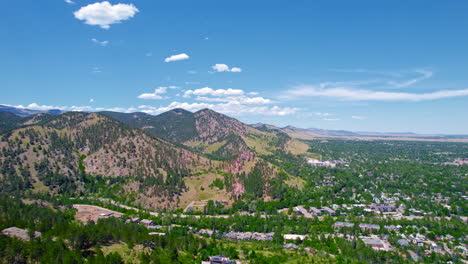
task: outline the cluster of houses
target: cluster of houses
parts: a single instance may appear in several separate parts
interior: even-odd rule
[[[433,253],[440,254],[452,254],[451,249],[447,247],[447,242],[451,242],[455,240],[453,236],[449,235],[443,236],[436,236],[436,241],[432,241],[423,234],[419,233],[407,235],[400,233],[400,232],[403,227],[400,225],[385,225],[384,228],[390,231],[395,231],[398,236],[402,237],[395,242],[401,247],[417,246],[425,249],[424,254],[427,256]],[[380,237],[374,235],[370,236],[360,236],[359,238],[367,245],[371,247],[375,250],[381,250],[385,251],[392,250],[392,246],[388,241],[388,235],[384,235]],[[380,226],[375,224],[361,223],[358,225],[361,230],[366,231],[376,231],[380,230]],[[335,222],[334,226],[336,229],[345,228],[353,228],[356,224],[349,222]],[[463,255],[468,255],[468,251],[464,245],[453,248]],[[428,230],[425,227],[419,228],[413,225],[412,228],[416,230],[424,229]],[[413,259],[419,258],[417,255],[414,257],[410,255]],[[437,241],[442,242],[444,243],[437,243]],[[444,247],[440,246],[444,244]]]
[[[336,211],[328,207],[323,207],[319,209],[315,207],[310,207],[309,210],[308,210],[302,206],[297,206],[292,209],[296,212],[296,213],[302,215],[307,218],[311,218],[314,216],[321,216],[324,214],[331,215],[329,216],[334,216],[336,215]]]
[[[364,212],[380,214],[386,214],[395,215],[403,213],[405,208],[398,208],[393,204],[382,203],[378,204],[357,204],[345,205],[347,204],[340,205],[334,204],[330,207],[326,206],[320,207],[322,208],[311,207],[307,209],[303,206],[297,206],[292,209],[298,214],[302,215],[307,218],[311,218],[314,216],[320,216],[325,215],[334,216],[338,215],[337,210],[341,208],[343,209],[339,214],[344,216],[348,215],[343,210],[351,210],[354,208],[363,208]]]
[[[230,232],[222,235],[223,238],[226,238],[236,240],[253,240],[262,241],[273,240],[273,236],[274,234],[273,232],[269,233],[246,232]]]
[[[397,209],[394,205],[386,204],[373,204],[369,206],[369,209],[373,210],[373,211],[382,213],[387,212],[396,212],[397,210]]]
[[[376,224],[361,223],[358,225],[361,230],[366,231],[376,231],[380,230],[380,226]],[[350,228],[354,227],[355,224],[354,223],[346,222],[336,222],[334,225],[335,228]]]

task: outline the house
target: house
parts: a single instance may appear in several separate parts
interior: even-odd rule
[[[372,204],[371,206],[370,204],[370,209],[375,210],[373,211],[384,212],[396,212],[397,207],[387,204]]]
[[[336,214],[335,210],[332,209],[328,207],[323,207],[322,206],[321,211],[327,213],[328,215],[335,216]]]
[[[400,239],[396,242],[401,246],[409,246],[409,242],[405,239]]]
[[[381,239],[374,237],[362,237],[363,242],[366,244],[366,245],[378,250],[386,248],[384,243]]]
[[[310,210],[310,213],[314,214],[312,215],[321,216],[322,214],[322,212],[318,209],[315,207],[310,207],[309,212]]]
[[[228,258],[222,255],[218,255],[209,258],[209,263],[212,264],[235,264],[235,261],[231,260]]]
[[[292,209],[298,214],[300,214],[307,218],[312,218],[312,215],[302,206],[297,206]]]
[[[380,228],[380,226],[375,224],[360,223],[359,226],[362,230],[370,230],[368,231],[379,230]]]
[[[300,248],[296,245],[291,243],[289,243],[285,245],[284,244],[283,249],[296,249]]]
[[[137,223],[141,220],[137,217],[133,217],[133,218],[128,219],[124,222],[127,223],[129,223],[134,222],[132,223]]]
[[[139,222],[147,226],[150,226],[154,224],[155,223],[151,220],[145,219],[143,219]]]
[[[400,225],[395,225],[397,226],[393,225],[388,225],[384,226],[384,228],[390,231],[399,231],[400,227],[401,228],[403,227]]]
[[[334,224],[335,228],[342,228],[347,227],[351,228],[354,227],[354,223],[344,222],[337,222]]]

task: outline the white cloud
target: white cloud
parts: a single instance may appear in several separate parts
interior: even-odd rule
[[[157,114],[177,108],[181,108],[185,109],[189,111],[195,111],[206,108],[209,108],[222,113],[235,116],[248,115],[262,115],[283,116],[295,113],[298,109],[296,108],[275,106],[271,107],[263,106],[250,106],[244,105],[238,102],[232,102],[216,104],[204,103],[198,103],[178,102],[176,101],[169,104],[168,106],[160,107],[159,108],[146,105],[139,106],[140,111],[150,114]]]
[[[354,119],[361,120],[367,119],[367,117],[363,116],[356,116],[354,115],[350,118]]]
[[[189,97],[192,95],[202,96],[209,95],[217,97],[230,96],[240,96],[244,95],[244,91],[239,89],[230,89],[232,88],[226,89],[217,89],[217,90],[207,87],[206,87],[194,90],[188,90],[184,92],[184,97]]]
[[[93,67],[93,71],[91,72],[96,73],[101,73],[102,71],[103,70],[99,67]]]
[[[66,3],[71,4],[75,4],[75,2],[71,0],[64,0]]]
[[[377,91],[362,89],[358,89],[351,87],[343,87],[323,88],[324,86],[321,85],[317,86],[300,86],[288,91],[286,97],[292,98],[307,97],[322,97],[335,98],[344,100],[361,101],[419,101],[432,100],[463,96],[468,96],[468,89],[456,90],[442,90],[433,92],[423,93],[390,92],[384,91]]]
[[[94,101],[94,99],[92,97],[90,100],[89,98],[89,103],[93,103]]]
[[[225,64],[216,64],[212,66],[213,67],[211,68],[217,72],[241,72],[242,70],[241,68],[237,67],[229,68],[229,66]]]
[[[88,112],[101,111],[110,111],[123,112],[127,113],[136,111],[137,109],[133,107],[125,108],[121,107],[105,108],[100,107],[84,106],[59,106],[45,105],[41,105],[36,103],[32,103],[26,106],[20,105],[13,106],[18,108],[38,110],[45,111],[49,110],[56,109],[64,111]]]
[[[389,84],[397,88],[404,88],[412,85],[416,83],[430,78],[433,76],[433,72],[425,70],[416,70],[415,72],[421,75],[420,77],[415,78],[408,80],[400,82],[394,81],[389,81]]]
[[[327,113],[317,112],[313,114],[316,114],[314,115],[321,116],[330,116],[333,114]]]
[[[252,98],[247,98],[241,99],[241,102],[245,104],[268,104],[272,102],[270,99],[266,99],[262,97],[256,97]]]
[[[341,119],[335,118],[324,118],[321,120],[328,121],[338,121]]]
[[[175,86],[162,86],[157,88],[156,88],[154,92],[152,93],[144,93],[139,95],[138,98],[143,99],[165,99],[167,98],[160,95],[167,93],[167,90],[170,89],[175,89],[179,87]]]
[[[244,96],[236,97],[209,97],[199,96],[195,98],[197,101],[212,102],[237,102],[241,104],[245,104],[258,105],[269,104],[273,102],[269,99],[266,99],[262,97],[258,97],[250,98]]]
[[[223,64],[216,64],[212,66],[212,69],[218,72],[221,72],[230,71],[229,67],[227,66],[229,65]]]
[[[125,20],[132,18],[139,10],[132,4],[120,4],[112,5],[107,1],[103,1],[105,2],[90,4],[80,8],[78,11],[74,12],[74,17],[80,20],[84,20],[86,24],[91,25],[95,25],[99,26],[104,29],[109,29],[111,24],[119,23]]]
[[[32,103],[30,104],[23,108],[25,108],[37,110],[47,110],[56,109],[60,109],[60,107],[56,106],[40,105],[36,103]]]
[[[185,60],[190,58],[187,54],[183,53],[175,55],[173,55],[164,59],[165,62],[171,62],[176,61]]]
[[[92,38],[91,41],[99,45],[103,46],[107,46],[109,43],[109,41],[100,41],[94,38]]]
[[[234,116],[251,115],[285,116],[296,113],[299,109],[294,107],[264,106],[258,106],[243,104],[242,102],[234,101],[223,103],[218,103],[196,102],[191,103],[187,102],[179,102],[175,101],[166,106],[156,107],[149,105],[141,105],[137,107],[131,107],[127,108],[119,107],[107,108],[87,106],[62,106],[40,105],[36,103],[32,103],[26,106],[18,105],[13,107],[24,108],[39,110],[46,110],[57,109],[65,111],[84,111],[88,112],[101,111],[111,111],[128,113],[132,112],[139,111],[155,115],[176,108],[182,108],[191,111],[196,111],[205,108],[209,108],[222,113]]]

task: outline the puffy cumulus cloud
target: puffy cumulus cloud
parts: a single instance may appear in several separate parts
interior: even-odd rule
[[[257,97],[251,98],[242,96],[238,97],[213,97],[197,96],[196,99],[197,101],[214,102],[238,102],[242,104],[258,104],[256,105],[269,104],[273,102],[269,99],[268,99],[261,97]]]
[[[99,26],[104,29],[109,29],[111,24],[119,23],[123,21],[127,20],[133,17],[139,10],[132,4],[121,4],[121,3],[114,5],[111,4],[107,1],[103,1],[105,2],[90,4],[81,8],[77,11],[73,13],[76,19],[82,20],[89,25],[95,25]]]
[[[216,64],[212,66],[212,69],[216,71],[217,72],[241,72],[242,70],[241,68],[237,67],[230,68],[228,65],[224,64]]]
[[[182,54],[173,55],[166,58],[165,59],[164,61],[167,62],[172,62],[177,61],[186,60],[190,58],[186,53],[180,53]]]
[[[109,41],[100,41],[94,38],[92,38],[91,41],[96,44],[103,46],[107,46],[109,43]]]
[[[56,106],[44,105],[40,105],[36,103],[31,103],[25,107],[21,106],[21,105],[17,107],[21,108],[25,108],[37,110],[41,110],[46,111],[44,110],[58,109],[62,109],[62,107]]]
[[[141,105],[137,107],[130,107],[126,108],[122,107],[112,107],[108,108],[102,107],[94,107],[89,105],[85,106],[64,106],[42,105],[36,103],[32,103],[25,106],[21,105],[17,105],[13,107],[32,109],[45,111],[55,109],[66,111],[83,111],[87,112],[104,111],[110,111],[128,113],[135,112],[137,111],[155,115],[177,108],[182,108],[191,111],[197,111],[205,108],[209,108],[224,114],[235,116],[252,115],[284,116],[296,113],[300,109],[293,107],[289,107],[271,106],[246,104],[240,101],[218,102],[214,103],[210,102],[181,102],[175,101],[166,106],[161,106],[157,107],[149,105]]]
[[[145,105],[139,106],[140,111],[143,112],[150,114],[159,114],[177,108],[182,108],[189,111],[196,111],[205,108],[212,108],[213,106],[212,104],[204,103],[197,103],[179,102],[175,101],[169,104],[170,105],[160,107],[156,107]]]
[[[268,104],[272,102],[270,99],[268,99],[261,97],[256,97],[252,98],[245,98],[241,99],[241,102],[245,104]]]
[[[229,67],[227,66],[229,65],[223,64],[216,64],[212,66],[212,69],[218,72],[221,72],[230,71]]]
[[[217,97],[236,96],[240,96],[244,95],[244,91],[239,89],[230,89],[232,88],[224,89],[216,89],[216,90],[209,87],[203,87],[203,88],[192,90],[188,90],[184,92],[184,97],[190,97],[191,95],[204,96],[208,95]]]
[[[213,89],[209,87],[203,87],[203,88],[192,90],[186,90],[183,95],[184,98],[191,98],[196,102],[173,102],[166,106],[161,107],[141,106],[141,111],[151,114],[156,114],[176,108],[183,108],[190,111],[195,111],[205,108],[209,108],[222,113],[235,116],[250,114],[251,115],[269,115],[282,116],[292,114],[299,110],[298,108],[292,107],[269,106],[267,105],[274,103],[271,99],[258,96],[254,97],[250,95],[255,95],[259,93],[248,93],[239,89]]]
[[[464,96],[468,96],[468,89],[456,90],[442,90],[433,92],[421,93],[394,92],[369,90],[350,87],[335,87],[325,88],[318,86],[300,86],[286,92],[286,97],[291,98],[318,97],[323,97],[334,98],[343,100],[362,101],[423,101],[440,99]]]
[[[175,86],[161,86],[157,88],[156,88],[153,93],[144,93],[139,95],[138,98],[143,99],[164,99],[167,97],[164,97],[161,95],[167,93],[167,90],[170,89],[175,89],[179,87]]]
[[[181,108],[185,109],[189,111],[197,111],[205,108],[209,108],[213,110],[224,114],[236,116],[249,115],[262,115],[283,116],[295,113],[298,109],[297,108],[273,106],[274,107],[260,106],[252,106],[244,105],[239,102],[231,102],[214,104],[210,103],[200,103],[196,102],[192,103],[184,102],[179,102],[175,101],[166,106],[160,107],[156,107],[145,105],[139,106],[139,111],[144,112],[150,114],[157,114],[177,108]]]
[[[30,104],[25,106],[21,105],[17,105],[13,107],[27,109],[38,110],[42,111],[53,110],[72,111],[93,111],[94,109],[90,106],[61,106],[45,105],[41,105],[37,103],[32,103]]]

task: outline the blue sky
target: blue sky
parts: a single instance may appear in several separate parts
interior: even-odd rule
[[[140,111],[157,114],[175,107],[182,107],[192,111],[208,107],[250,123],[262,122],[282,126],[288,125],[360,131],[468,134],[468,15],[468,2],[463,0],[445,1],[304,1],[177,1],[124,0],[120,1],[50,0],[18,0],[5,3],[0,22],[1,45],[0,54],[0,76],[1,98],[0,103],[37,109],[58,108],[68,110],[98,111],[105,109],[129,112]]]

